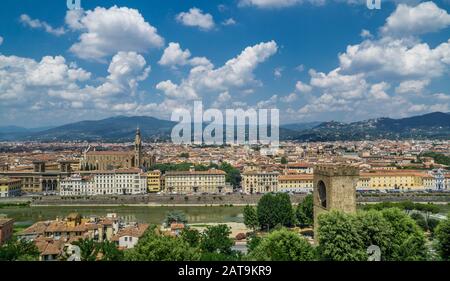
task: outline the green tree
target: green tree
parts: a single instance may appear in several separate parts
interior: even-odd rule
[[[312,226],[313,222],[313,196],[311,195],[307,195],[301,203],[297,206],[296,213],[296,217],[300,227],[307,227]]]
[[[445,165],[449,166],[450,164],[450,157],[440,153],[432,152],[425,152],[420,155],[423,157],[432,157],[436,163]]]
[[[72,243],[75,245],[79,247],[81,252],[81,260],[84,261],[96,261],[100,248],[97,242],[96,243],[93,239],[85,238],[86,239],[81,239]]]
[[[318,233],[319,245],[318,249],[322,258],[328,260],[367,260],[367,255],[366,250],[371,245],[375,245],[380,247],[382,260],[393,261],[425,260],[428,255],[423,232],[409,215],[397,208],[393,208],[380,211],[373,211],[361,212],[355,215],[336,212],[326,213],[319,216],[319,226]]]
[[[224,162],[219,166],[219,169],[225,172],[226,172],[226,182],[229,182],[234,188],[238,188],[240,186],[241,180],[241,175],[240,170],[234,167],[231,164]]]
[[[424,216],[420,213],[413,213],[409,216],[411,216],[411,218],[415,220],[416,224],[420,227],[425,231],[427,230],[427,224]]]
[[[285,193],[267,193],[259,200],[257,208],[257,213],[259,225],[263,229],[269,230],[273,228],[277,225],[289,227],[295,225],[295,218],[292,206],[289,195]]]
[[[37,248],[33,242],[19,239],[13,238],[1,246],[0,247],[0,261],[38,261],[40,253]]]
[[[253,230],[257,229],[258,227],[259,226],[257,213],[255,208],[249,205],[247,205],[244,209],[243,213],[244,219],[244,224],[249,228]]]
[[[450,261],[450,214],[448,214],[447,218],[439,223],[435,230],[435,237],[437,244],[437,249],[440,255],[443,260]]]
[[[231,233],[230,227],[224,224],[219,224],[221,225],[209,226],[207,227],[202,234],[200,245],[200,247],[204,253],[211,253],[232,254],[232,246],[234,245],[234,241],[229,237]]]
[[[383,216],[389,224],[392,231],[391,242],[386,254],[386,260],[395,261],[408,261],[425,260],[427,257],[427,249],[425,244],[426,240],[423,232],[413,219],[408,215],[397,208],[383,209],[381,212]]]
[[[357,213],[355,222],[356,224],[358,234],[363,241],[363,247],[360,251],[367,251],[368,246],[375,245],[380,247],[381,253],[381,259],[384,260],[388,259],[387,255],[392,241],[392,237],[393,233],[389,223],[383,216],[381,212],[372,210],[365,212],[359,212]],[[366,261],[368,257],[364,257]]]
[[[175,210],[168,212],[166,215],[165,221],[164,222],[167,227],[171,225],[173,223],[180,223],[187,224],[188,221],[185,213],[179,210]]]
[[[179,157],[184,158],[189,158],[190,156],[188,152],[184,152],[182,153],[181,153]]]
[[[200,243],[201,235],[198,230],[189,228],[186,228],[181,232],[180,237],[182,239],[186,242],[192,247],[198,247]]]
[[[318,220],[319,226],[317,232],[319,244],[318,249],[321,258],[325,260],[340,261],[358,261],[367,260],[367,255],[364,248],[364,241],[361,237],[358,232],[359,229],[354,216],[340,212],[332,211],[332,212],[319,215]]]
[[[283,156],[281,159],[281,164],[285,165],[289,163],[288,162],[287,158]]]
[[[262,238],[258,236],[254,233],[248,237],[247,240],[247,248],[249,252],[253,251],[260,243],[262,240]]]
[[[199,260],[200,256],[198,249],[190,246],[187,242],[180,238],[159,235],[155,233],[154,228],[149,228],[133,249],[127,250],[125,252],[125,260],[130,261],[195,261]]]
[[[315,253],[314,249],[311,245],[305,238],[301,237],[297,234],[286,229],[283,229],[274,231],[264,238],[262,238],[258,245],[254,249],[249,252],[248,259],[254,261],[313,261],[315,258]]]
[[[123,260],[124,256],[123,251],[120,251],[117,247],[115,243],[110,241],[105,240],[104,242],[98,244],[99,250],[99,251],[102,255],[101,261],[119,261]]]

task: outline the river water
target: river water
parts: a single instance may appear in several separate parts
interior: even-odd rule
[[[144,223],[159,224],[163,222],[166,215],[169,211],[176,210],[182,210],[186,215],[189,223],[216,223],[239,222],[243,222],[243,207],[199,207],[195,206],[183,207],[158,207],[136,206],[127,206],[107,207],[103,206],[95,207],[69,207],[55,206],[53,207],[8,207],[0,208],[0,217],[4,216],[15,219],[17,225],[30,225],[38,221],[48,220],[52,220],[58,217],[62,218],[71,213],[78,213],[84,216],[105,216],[109,213],[115,213],[124,220],[130,222],[137,222]]]

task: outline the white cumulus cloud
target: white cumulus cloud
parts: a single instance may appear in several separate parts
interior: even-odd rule
[[[179,13],[176,17],[176,20],[186,26],[197,27],[198,27],[203,30],[210,30],[215,27],[215,23],[213,18],[211,14],[205,13],[203,13],[203,11],[199,9],[194,7],[195,8],[191,8],[188,12],[183,12]]]
[[[80,58],[91,60],[103,60],[107,57],[122,51],[127,52],[135,52],[144,53],[153,48],[161,48],[164,44],[164,39],[157,33],[157,29],[147,22],[138,10],[125,7],[120,7],[114,6],[108,9],[98,7],[91,11],[69,11],[66,17],[66,22],[73,30],[82,32],[77,43],[71,46],[70,51]]]
[[[278,46],[273,40],[269,42],[261,43],[247,48],[238,56],[228,61],[221,67],[214,69],[212,65],[199,65],[192,68],[187,78],[183,79],[178,85],[169,80],[160,82],[155,88],[164,92],[166,96],[171,98],[194,99],[205,93],[220,93],[228,91],[232,88],[244,88],[257,82],[254,78],[253,71],[258,65],[266,60],[271,56],[277,52]]]
[[[421,94],[422,92],[425,88],[430,82],[430,80],[408,80],[400,83],[400,85],[395,89],[396,93],[401,94],[410,93]]]
[[[381,29],[381,31],[384,35],[399,36],[417,35],[432,32],[438,31],[450,26],[450,16],[447,11],[438,7],[435,3],[430,1],[431,2],[423,2],[416,6],[409,6],[406,4],[399,4],[394,12],[387,18],[386,23]]]
[[[179,43],[171,42],[168,46],[164,51],[162,56],[158,63],[161,65],[166,66],[174,67],[179,66],[190,65],[194,66],[201,65],[211,65],[210,61],[204,57],[197,57],[191,58],[191,54],[190,50],[186,49],[187,50],[182,50]]]
[[[281,8],[293,6],[299,4],[303,2],[302,0],[240,0],[239,3],[240,6],[255,6],[259,8]]]
[[[300,81],[299,80],[296,84],[296,90],[300,92],[307,93],[311,91],[312,89],[312,87]]]
[[[20,22],[29,27],[35,29],[42,29],[46,32],[57,36],[60,36],[66,33],[66,31],[63,27],[55,28],[53,27],[49,24],[47,22],[36,19],[32,19],[30,16],[26,14],[22,14],[20,17]]]

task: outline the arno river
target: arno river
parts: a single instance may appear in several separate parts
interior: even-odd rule
[[[37,221],[54,219],[57,217],[63,218],[69,214],[75,212],[85,216],[105,216],[109,213],[117,213],[118,216],[127,221],[146,223],[161,224],[164,220],[167,213],[172,210],[180,210],[186,213],[189,223],[214,223],[243,222],[243,217],[242,215],[243,207],[185,207],[181,206],[177,207],[151,207],[129,206],[105,207],[106,206],[92,207],[68,207],[57,206],[53,207],[8,207],[0,208],[0,216],[5,216],[16,219],[16,225],[29,225]]]

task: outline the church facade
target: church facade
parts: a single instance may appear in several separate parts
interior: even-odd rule
[[[155,157],[152,155],[146,155],[143,153],[141,132],[139,128],[137,128],[133,151],[86,151],[83,156],[82,160],[80,162],[80,170],[85,171],[101,170],[106,171],[120,169],[141,168],[145,170],[149,168],[155,163]]]

